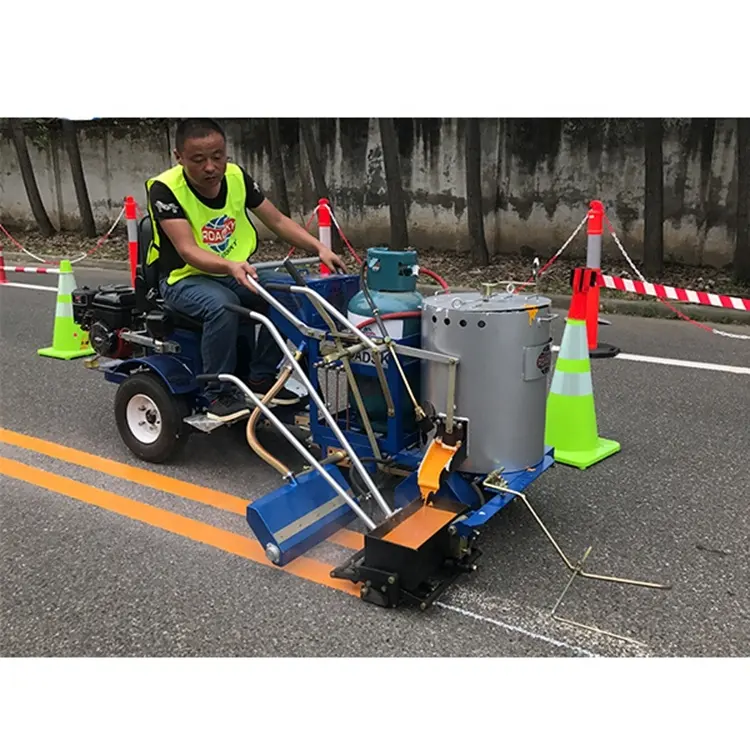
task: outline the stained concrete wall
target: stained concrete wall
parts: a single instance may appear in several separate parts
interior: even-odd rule
[[[642,123],[636,120],[481,120],[483,204],[487,239],[491,254],[514,253],[525,245],[546,256],[558,248],[581,220],[592,197],[602,200],[620,237],[635,258],[641,257],[645,173]],[[732,259],[736,218],[736,120],[667,120],[664,138],[665,252],[666,258],[687,263],[729,264]],[[417,247],[468,248],[465,175],[464,124],[461,119],[403,119],[397,121],[404,190],[407,198],[410,242]],[[376,118],[315,120],[315,127],[331,197],[348,237],[360,246],[389,242],[389,216],[380,132]],[[125,196],[132,193],[142,202],[145,179],[170,165],[174,122],[124,120],[87,123],[80,126],[81,154],[95,218],[103,229],[116,217]],[[71,229],[78,225],[78,213],[67,156],[55,127],[29,132],[29,148],[44,203],[55,226]],[[306,221],[316,200],[298,120],[282,120],[280,129],[289,201],[294,218]],[[248,169],[273,199],[267,124],[264,120],[226,120],[229,151],[233,159]],[[34,225],[12,143],[5,137],[0,142],[0,221],[9,226]],[[586,241],[583,234],[570,250],[583,253]],[[617,252],[611,240],[605,240],[605,258]]]

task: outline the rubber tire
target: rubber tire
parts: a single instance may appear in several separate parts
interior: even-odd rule
[[[114,408],[117,427],[123,441],[130,451],[140,459],[153,463],[163,463],[178,456],[186,445],[190,432],[183,420],[188,413],[187,405],[184,399],[174,396],[168,391],[161,378],[157,374],[141,372],[130,376],[120,384],[116,394]],[[162,433],[156,441],[150,444],[144,444],[136,438],[128,427],[126,415],[127,403],[137,394],[144,394],[153,400],[161,413],[163,426]]]

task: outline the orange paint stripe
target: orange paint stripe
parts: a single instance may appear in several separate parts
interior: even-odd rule
[[[268,567],[274,567],[267,559],[259,543],[253,540],[199,521],[104,490],[0,456],[0,473],[11,477],[98,507],[250,560]],[[353,595],[359,595],[359,587],[351,582],[330,577],[331,566],[311,559],[302,557],[277,570]]]
[[[0,441],[18,447],[32,451],[85,468],[96,470],[119,478],[237,514],[244,517],[249,501],[233,495],[162,475],[157,473],[91,454],[52,442],[0,428]]]
[[[363,534],[346,529],[340,529],[328,538],[328,541],[353,550],[357,551],[362,549],[364,545],[364,538]]]

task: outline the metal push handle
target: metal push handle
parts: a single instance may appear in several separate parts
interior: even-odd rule
[[[322,399],[302,368],[295,359],[284,339],[273,324],[267,317],[243,307],[227,303],[224,308],[249,317],[266,327],[286,357],[296,373],[339,441],[346,451],[352,463],[360,474],[374,498],[388,518],[395,513],[390,508],[357,455],[354,451],[334,418],[326,407]]]
[[[263,403],[242,380],[230,373],[198,375],[195,379],[199,382],[220,381],[234,383],[262,412],[309,464],[315,468],[332,488],[352,509],[371,531],[376,525],[363,510],[331,476],[279,419],[268,406]]]

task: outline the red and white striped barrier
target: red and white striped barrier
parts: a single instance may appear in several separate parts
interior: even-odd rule
[[[51,274],[55,274],[59,275],[60,271],[59,268],[49,267],[34,267],[20,266],[6,267],[4,263],[3,250],[2,244],[0,244],[0,286],[4,286],[56,292],[58,288],[31,284],[25,284],[8,281],[6,272],[20,273]]]
[[[699,291],[683,289],[665,285],[652,283],[600,274],[600,286],[607,288],[625,292],[696,304],[750,312],[750,299]]]

